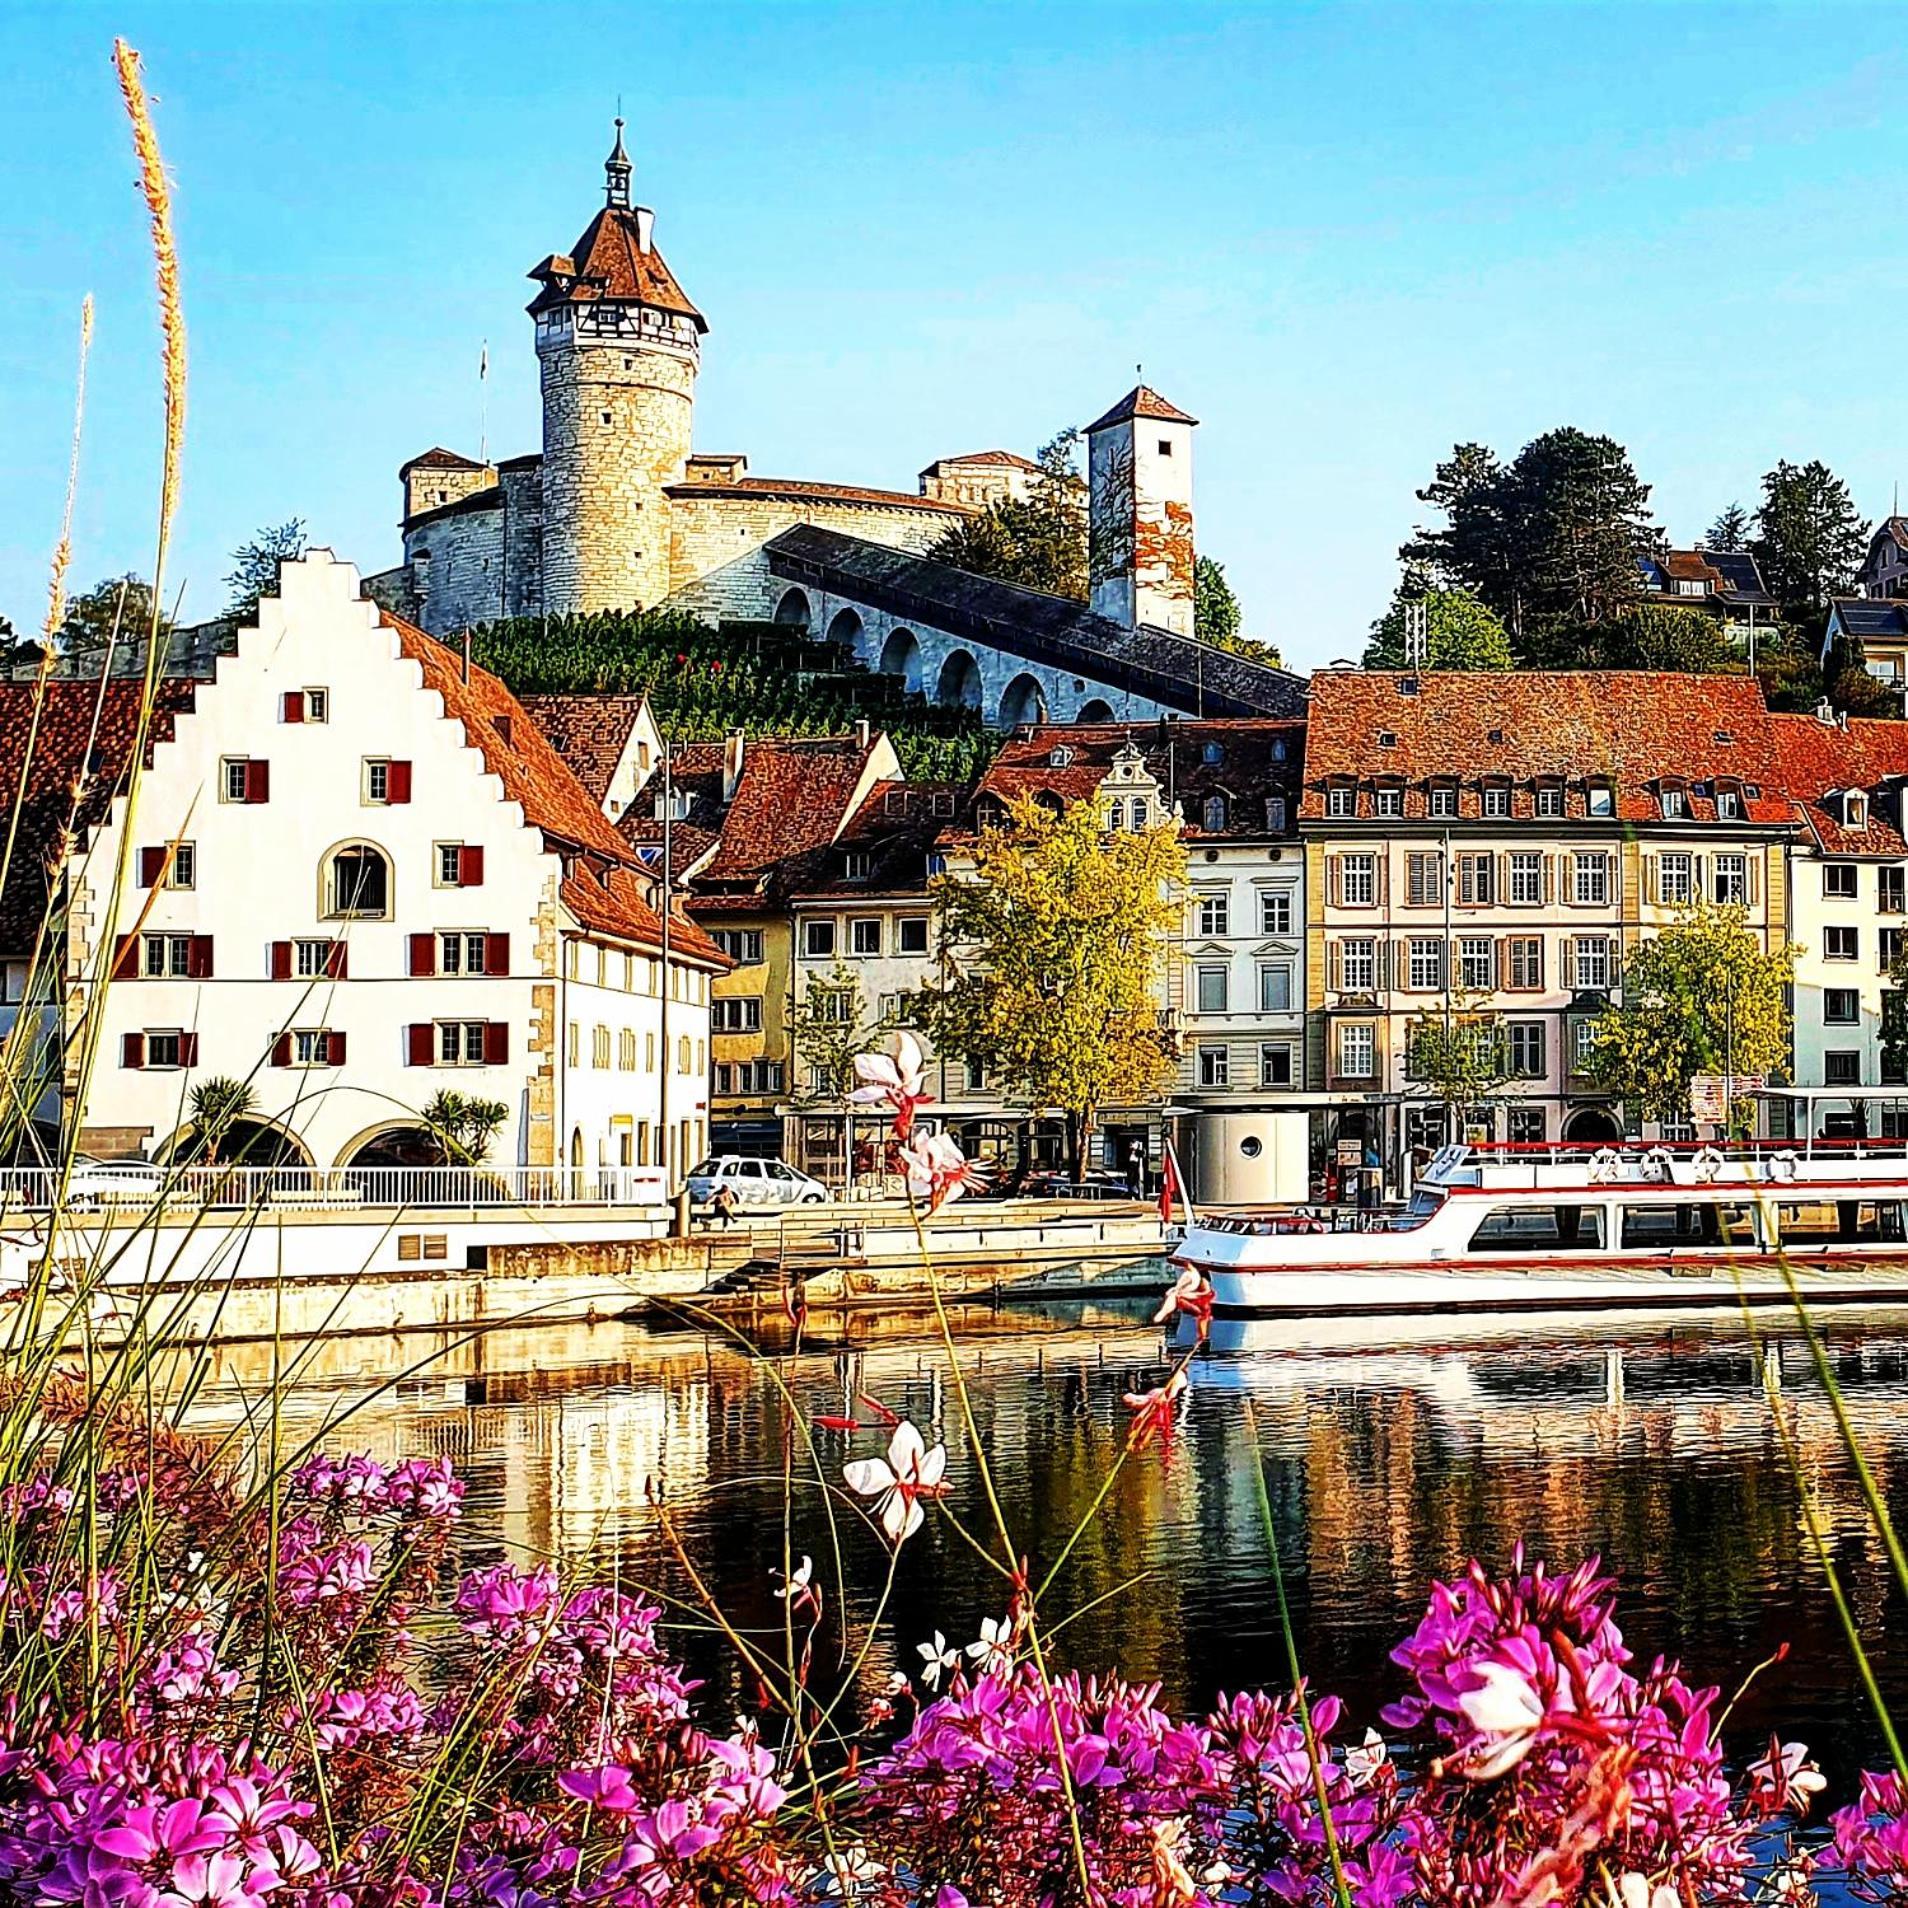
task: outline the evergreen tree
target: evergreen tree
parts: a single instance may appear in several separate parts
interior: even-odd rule
[[[122,577],[104,579],[84,594],[70,599],[59,633],[60,648],[72,654],[102,650],[113,642],[122,653],[145,639],[151,631],[154,601],[150,584],[130,572]],[[157,621],[162,635],[171,630],[171,620],[162,613]]]
[[[1041,447],[1035,457],[1039,470],[1025,499],[1005,498],[951,527],[925,553],[933,560],[1021,586],[1084,601],[1088,595],[1087,547],[1088,531],[1087,491],[1078,466],[1079,431],[1069,428]]]
[[[1720,620],[1698,609],[1645,601],[1637,604],[1612,621],[1590,632],[1591,649],[1585,660],[1603,668],[1693,673],[1741,673],[1745,666]]]
[[[1788,619],[1806,624],[1821,613],[1831,596],[1851,592],[1867,550],[1871,526],[1857,513],[1847,486],[1823,463],[1815,459],[1803,466],[1782,461],[1762,479],[1763,499],[1756,515],[1756,533],[1749,543],[1768,587]]]
[[[1747,549],[1751,521],[1749,513],[1738,503],[1731,502],[1717,517],[1701,540],[1700,547],[1707,551],[1729,553]]]
[[[1476,596],[1464,589],[1417,589],[1409,576],[1400,585],[1386,614],[1375,622],[1361,663],[1366,669],[1401,670],[1406,667],[1405,630],[1407,603],[1422,602],[1426,613],[1424,668],[1448,670],[1510,670],[1515,662],[1503,624]]]
[[[229,598],[223,616],[241,623],[253,617],[261,596],[276,593],[279,563],[301,557],[308,546],[305,520],[294,517],[279,525],[261,528],[251,540],[233,553],[234,569],[225,580]]]
[[[1194,632],[1198,639],[1218,647],[1229,647],[1240,635],[1242,616],[1240,605],[1226,578],[1223,564],[1209,556],[1201,555],[1196,558],[1194,568],[1195,605]]]

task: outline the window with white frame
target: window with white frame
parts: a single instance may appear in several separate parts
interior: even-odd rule
[[[439,1064],[454,1066],[479,1066],[484,1064],[486,1023],[480,1020],[462,1021],[446,1020],[437,1022],[437,1051]],[[580,1028],[571,1025],[571,1062],[576,1063]]]
[[[1546,1026],[1542,1021],[1513,1021],[1506,1024],[1508,1067],[1512,1077],[1520,1079],[1542,1078],[1545,1072]]]
[[[1822,867],[1824,898],[1854,900],[1858,893],[1858,866],[1852,862],[1829,862]]]
[[[1496,988],[1496,944],[1490,937],[1463,937],[1458,944],[1459,986],[1469,991],[1490,991]]]
[[[191,954],[193,937],[189,934],[148,933],[143,936],[141,971],[146,978],[189,978],[192,970]]]
[[[293,964],[295,977],[302,979],[323,978],[329,973],[333,962],[333,942],[329,940],[299,939],[293,942]]]
[[[1858,1025],[1860,1021],[1860,990],[1853,988],[1825,988],[1822,995],[1823,1005],[1822,1017],[1825,1025]]]
[[[896,952],[903,955],[926,955],[930,950],[930,918],[924,915],[899,916],[896,921]]]
[[[1614,794],[1611,786],[1608,782],[1594,781],[1587,784],[1585,789],[1586,813],[1590,818],[1608,818],[1614,815]]]
[[[1658,900],[1665,905],[1686,905],[1694,899],[1694,865],[1692,855],[1682,852],[1667,852],[1657,858]]]
[[[1718,819],[1726,821],[1737,821],[1743,818],[1742,797],[1740,791],[1732,788],[1718,788],[1715,798]]]
[[[1508,818],[1512,812],[1511,791],[1508,783],[1491,781],[1483,784],[1481,792],[1481,806],[1483,817],[1490,819]]]
[[[1572,1071],[1579,1073],[1587,1070],[1597,1045],[1596,1024],[1594,1020],[1579,1017],[1571,1022]]]
[[[1377,879],[1376,856],[1366,853],[1354,853],[1341,856],[1339,865],[1340,881],[1340,904],[1347,907],[1369,907],[1377,905]]]
[[[1344,1023],[1337,1028],[1337,1074],[1343,1079],[1369,1079],[1375,1077],[1376,1069],[1375,1029],[1368,1023]]]
[[[1261,1087],[1288,1087],[1294,1083],[1293,1047],[1288,1043],[1263,1043],[1259,1050]]]
[[[1427,791],[1428,812],[1431,817],[1441,819],[1455,818],[1459,813],[1458,788],[1454,782],[1438,781],[1430,784]]]
[[[1583,937],[1573,942],[1573,985],[1577,990],[1598,991],[1607,990],[1611,984],[1611,943],[1605,937]]]
[[[1229,896],[1224,891],[1200,894],[1197,898],[1197,933],[1204,938],[1221,938],[1230,934],[1229,917]]]
[[[487,971],[486,952],[487,937],[483,932],[460,931],[444,931],[439,934],[439,972],[445,975],[482,975]]]
[[[1413,991],[1431,991],[1441,989],[1444,983],[1445,945],[1441,938],[1413,937],[1407,943],[1407,987]]]
[[[764,959],[763,932],[759,929],[735,929],[719,928],[712,931],[712,938],[720,950],[738,965],[758,964]]]
[[[1559,781],[1544,781],[1537,784],[1534,790],[1534,808],[1538,818],[1561,818],[1565,812],[1564,787]]]
[[[1854,925],[1842,926],[1828,926],[1824,930],[1824,958],[1833,961],[1856,961],[1859,957],[1859,931]]]
[[[1877,870],[1878,893],[1877,902],[1878,912],[1885,914],[1900,914],[1908,911],[1908,870],[1898,863],[1879,866]]]
[[[713,1033],[731,1034],[760,1032],[762,1024],[762,996],[718,996],[710,1003],[710,1026]]]
[[[836,922],[829,918],[811,918],[803,921],[802,951],[806,958],[831,958],[836,950]]]
[[[1197,966],[1195,995],[1197,1010],[1202,1013],[1221,1013],[1228,1010],[1229,970],[1223,963]]]
[[[329,1029],[293,1029],[289,1037],[289,1060],[293,1066],[306,1069],[323,1068],[332,1064],[332,1035]]]
[[[1339,985],[1344,992],[1368,993],[1377,991],[1377,941],[1370,937],[1351,937],[1339,942]]]
[[[1513,906],[1542,906],[1544,891],[1544,857],[1540,852],[1518,851],[1508,855],[1506,902]]]
[[[1686,792],[1679,784],[1661,788],[1659,799],[1662,818],[1666,820],[1682,820],[1688,818],[1688,806]]]
[[[1293,909],[1293,896],[1289,889],[1261,890],[1259,898],[1259,929],[1262,934],[1276,936],[1289,935],[1292,931]]]
[[[1404,790],[1401,784],[1393,782],[1381,782],[1375,786],[1373,794],[1373,814],[1379,818],[1402,818],[1404,811]]]
[[[1326,813],[1329,818],[1338,819],[1354,818],[1356,814],[1356,785],[1349,782],[1334,782],[1328,785],[1326,793]]]
[[[1719,853],[1713,857],[1713,899],[1719,905],[1746,906],[1748,901],[1748,858],[1742,853]]]
[[[1609,899],[1609,857],[1601,852],[1584,852],[1572,856],[1572,901],[1579,906],[1605,906]]]
[[[1229,1050],[1223,1045],[1202,1045],[1197,1049],[1198,1077],[1200,1086],[1209,1088],[1226,1087],[1229,1083]]]
[[[853,917],[849,922],[849,950],[851,955],[858,957],[878,956],[882,950],[882,922],[880,917]]]
[[[1261,1012],[1286,1012],[1292,1008],[1294,970],[1290,962],[1262,962],[1258,964],[1259,1008]]]

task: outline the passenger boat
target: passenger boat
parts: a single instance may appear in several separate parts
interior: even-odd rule
[[[1348,1230],[1333,1230],[1305,1210],[1192,1214],[1170,1261],[1209,1279],[1217,1311],[1237,1314],[1334,1316],[1358,1313],[1594,1309],[1790,1302],[1789,1272],[1809,1304],[1908,1301],[1908,1145],[1898,1141],[1720,1145],[1652,1143],[1620,1147],[1451,1145],[1440,1150],[1417,1181],[1408,1207]]]

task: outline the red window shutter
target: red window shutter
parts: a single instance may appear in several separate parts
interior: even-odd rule
[[[270,977],[274,980],[291,979],[293,972],[293,951],[291,941],[274,941],[270,946]]]
[[[407,1064],[415,1066],[429,1066],[435,1063],[436,1031],[434,1023],[413,1023],[407,1027]]]
[[[180,1034],[180,1064],[182,1068],[190,1068],[198,1065],[199,1055],[199,1034],[195,1031]]]
[[[270,1064],[274,1067],[283,1068],[291,1066],[292,1052],[292,1042],[290,1032],[281,1032],[273,1040],[270,1056]]]
[[[332,1067],[341,1067],[346,1061],[346,1034],[339,1030],[328,1030],[325,1037],[326,1055],[326,1064]]]
[[[137,934],[126,934],[118,937],[110,977],[113,981],[139,978],[139,960],[140,938]]]
[[[429,977],[436,973],[436,936],[428,933],[415,933],[408,936],[409,950],[408,972],[414,977]]]
[[[131,1069],[143,1068],[145,1060],[145,1040],[142,1032],[127,1032],[122,1039],[122,1066]]]
[[[459,853],[459,887],[469,887],[482,885],[484,880],[484,848],[479,845],[463,845]]]
[[[408,761],[394,760],[388,763],[387,778],[387,804],[392,805],[408,804],[412,797],[412,764]]]
[[[346,977],[347,969],[347,944],[342,940],[333,940],[327,949],[326,968],[327,977],[333,979],[342,979]]]
[[[509,1025],[504,1022],[487,1022],[484,1031],[484,1063],[493,1066],[507,1064]]]
[[[151,888],[160,882],[165,872],[167,853],[166,848],[147,846],[140,850],[140,864],[139,882],[142,887]]]
[[[245,801],[249,804],[263,804],[269,801],[270,789],[269,761],[261,759],[251,759],[245,763]]]
[[[208,935],[195,935],[190,938],[188,958],[188,974],[190,978],[201,979],[212,978],[214,973],[213,958],[213,938]]]
[[[282,721],[291,724],[301,724],[305,718],[305,698],[302,692],[288,692],[283,696],[282,711]]]
[[[507,975],[510,970],[510,957],[509,936],[505,933],[494,933],[485,935],[484,972],[489,975]]]

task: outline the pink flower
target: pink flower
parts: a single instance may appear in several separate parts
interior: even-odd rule
[[[872,1509],[890,1542],[897,1546],[918,1530],[925,1517],[919,1499],[942,1494],[947,1452],[943,1443],[927,1449],[919,1429],[904,1419],[893,1433],[885,1460],[878,1458],[857,1461],[844,1466],[843,1479],[855,1493],[876,1499]]]
[[[1473,1780],[1488,1781],[1508,1771],[1527,1756],[1546,1715],[1545,1705],[1527,1678],[1509,1664],[1488,1660],[1471,1665],[1479,1684],[1458,1696],[1458,1709],[1479,1735],[1461,1765],[1461,1772]]]
[[[1134,1416],[1129,1431],[1129,1440],[1135,1449],[1156,1438],[1163,1444],[1169,1441],[1175,1428],[1177,1402],[1188,1385],[1184,1369],[1175,1369],[1163,1386],[1140,1393],[1124,1393],[1124,1403]]]
[[[1210,1324],[1214,1306],[1214,1290],[1199,1271],[1190,1268],[1181,1272],[1174,1284],[1167,1292],[1153,1318],[1155,1324],[1164,1323],[1176,1313],[1184,1313],[1197,1319],[1203,1337]]]
[[[988,1183],[985,1169],[964,1156],[957,1141],[945,1133],[926,1135],[901,1149],[900,1157],[907,1174],[910,1195],[925,1200],[930,1214],[968,1191],[983,1191]]]
[[[904,1143],[910,1138],[916,1109],[926,1100],[924,1053],[916,1036],[903,1030],[890,1036],[884,1051],[860,1054],[853,1061],[857,1084],[848,1097],[855,1103],[885,1105],[892,1113],[895,1138]]]
[[[632,1787],[630,1770],[612,1765],[594,1769],[569,1770],[557,1776],[558,1786],[567,1793],[593,1807],[616,1813],[630,1813],[640,1806],[640,1798]]]
[[[1782,1743],[1772,1734],[1767,1754],[1747,1767],[1753,1799],[1772,1813],[1788,1809],[1799,1815],[1805,1813],[1814,1797],[1826,1787],[1826,1779],[1814,1763],[1805,1744],[1798,1742]]]

